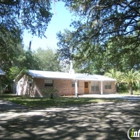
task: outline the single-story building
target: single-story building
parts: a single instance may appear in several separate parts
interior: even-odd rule
[[[115,79],[104,76],[98,75],[93,75],[78,73],[71,73],[57,72],[47,71],[31,70],[21,71],[20,74],[16,77],[15,81],[17,85],[16,92],[17,95],[25,95],[29,96],[34,97],[38,96],[41,97],[45,96],[49,90],[53,88],[53,89],[57,90],[57,94],[62,95],[62,96],[65,95],[65,96],[69,95],[73,95],[77,96],[79,94],[105,94],[116,93],[116,87],[115,83],[116,81]]]

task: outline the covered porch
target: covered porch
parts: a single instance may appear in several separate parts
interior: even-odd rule
[[[78,93],[78,87],[79,89],[78,84],[78,83],[80,80],[84,80],[84,87],[83,85],[84,90],[82,91],[84,91],[83,95],[94,94],[101,95],[109,93],[109,94],[112,93],[112,94],[116,93],[116,87],[115,83],[117,81],[113,79],[99,80],[95,79],[97,80],[91,79],[87,80],[83,79],[76,79],[74,80],[75,86],[75,95],[77,98],[80,94],[81,96],[81,93]]]

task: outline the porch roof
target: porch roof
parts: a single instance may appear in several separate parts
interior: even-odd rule
[[[58,72],[46,71],[32,70],[28,70],[28,74],[31,76],[33,77],[31,78],[42,78],[46,79],[44,78],[59,79],[65,79],[78,80],[93,81],[116,81],[115,79],[104,76],[98,75],[93,75],[78,73],[72,73],[74,74],[70,73]]]

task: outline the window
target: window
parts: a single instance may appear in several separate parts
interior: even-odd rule
[[[111,89],[111,82],[106,82],[105,85],[105,89]]]
[[[53,80],[51,79],[45,79],[44,82],[44,86],[53,86]]]
[[[75,87],[75,81],[72,81],[72,87]],[[79,81],[77,81],[77,87],[79,87]]]
[[[30,79],[28,82],[29,87],[32,87],[33,83],[33,80]]]
[[[92,82],[91,85],[91,91],[99,91],[99,83],[97,82]]]

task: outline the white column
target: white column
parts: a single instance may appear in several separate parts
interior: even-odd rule
[[[78,97],[78,89],[77,84],[77,80],[75,80],[75,96]]]
[[[103,81],[101,81],[101,96],[103,93]]]

